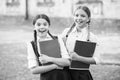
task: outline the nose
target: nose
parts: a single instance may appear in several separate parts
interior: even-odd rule
[[[42,25],[38,28],[44,28],[44,26]]]
[[[82,19],[82,17],[80,16],[78,16],[77,19]]]
[[[76,17],[77,22],[78,21],[81,21],[83,19],[80,17]]]

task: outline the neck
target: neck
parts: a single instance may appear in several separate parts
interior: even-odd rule
[[[81,32],[81,28],[79,27],[75,28],[77,29],[77,32]]]
[[[39,37],[43,39],[47,37],[47,33],[45,34],[39,35]]]
[[[81,32],[81,30],[87,27],[87,24],[80,26],[78,25],[76,26],[77,30],[77,32]]]

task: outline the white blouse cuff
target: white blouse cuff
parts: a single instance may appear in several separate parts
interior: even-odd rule
[[[39,65],[38,64],[35,60],[29,60],[28,63],[28,67],[29,69],[34,67]]]
[[[70,59],[70,56],[66,55],[65,54],[62,58]]]
[[[100,60],[96,57],[93,57],[96,63],[96,64],[100,64]]]

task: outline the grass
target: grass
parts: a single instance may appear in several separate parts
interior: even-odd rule
[[[31,74],[32,73],[28,70],[27,65],[27,49],[25,43],[10,43],[8,44],[0,44],[0,52],[1,50],[0,55],[0,80],[39,80],[39,75],[35,75]],[[90,70],[93,76],[94,80],[120,80],[120,66],[110,65],[92,65],[90,68]]]
[[[27,60],[26,56],[27,56],[26,48],[25,44],[18,43],[14,44],[0,44],[0,52],[1,50],[0,55],[0,80],[40,80],[38,78],[40,77],[38,76],[33,76],[29,71],[27,67]]]

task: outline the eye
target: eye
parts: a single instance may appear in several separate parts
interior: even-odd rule
[[[82,14],[81,17],[85,17],[86,16]]]
[[[41,23],[37,23],[37,26],[41,26]]]
[[[44,26],[47,26],[47,23],[43,23]]]
[[[78,17],[80,15],[77,14],[74,16]]]

